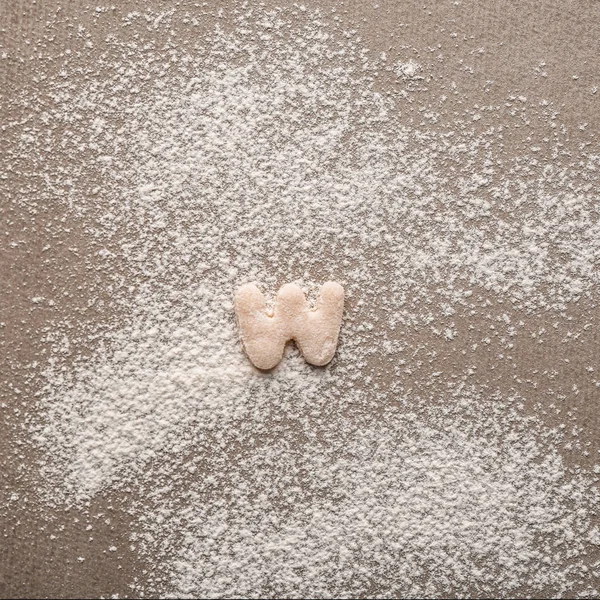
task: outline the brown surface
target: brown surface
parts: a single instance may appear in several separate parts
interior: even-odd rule
[[[8,166],[0,153],[0,208],[2,244],[0,248],[0,401],[0,502],[6,503],[13,492],[19,494],[6,519],[0,510],[0,597],[94,597],[113,594],[128,595],[130,581],[147,579],[143,564],[124,554],[107,552],[108,545],[120,541],[119,548],[127,548],[129,518],[123,507],[112,507],[99,497],[90,508],[93,541],[76,520],[82,516],[36,506],[36,458],[20,444],[24,408],[32,405],[38,379],[32,361],[44,362],[45,348],[41,333],[55,321],[69,317],[73,328],[104,319],[110,311],[109,295],[90,309],[86,292],[89,282],[101,283],[106,274],[91,262],[95,249],[75,223],[68,237],[59,225],[57,208],[42,207],[36,216],[20,208],[18,188],[29,165]],[[501,105],[511,93],[527,96],[531,102],[549,98],[574,137],[580,124],[587,123],[586,137],[600,127],[600,93],[592,93],[593,86],[600,86],[600,2],[551,0],[514,2],[382,0],[375,2],[306,2],[307,6],[337,7],[337,14],[354,24],[372,52],[399,51],[430,67],[440,77],[433,85],[448,90],[454,80],[461,94],[447,103],[449,121],[477,103]],[[577,410],[590,440],[598,437],[600,396],[586,367],[597,366],[600,343],[597,311],[589,311],[583,302],[570,308],[573,321],[561,319],[556,329],[549,327],[545,315],[528,318],[525,330],[532,331],[544,325],[549,331],[543,338],[517,337],[512,362],[494,360],[501,340],[489,333],[489,321],[455,323],[461,334],[451,348],[436,341],[430,331],[421,334],[430,348],[438,345],[441,358],[452,372],[462,375],[475,366],[474,379],[509,392],[517,378],[529,384],[531,403],[544,402],[550,392],[567,394],[575,383],[580,391],[566,410]],[[0,53],[8,56],[0,61],[0,123],[19,116],[6,113],[6,98],[41,72],[54,72],[60,62],[51,59],[75,43],[73,24],[84,23],[99,40],[133,7],[170,6],[168,2],[114,2],[119,7],[95,21],[92,6],[82,0],[0,1]],[[534,120],[506,139],[506,152],[514,155],[527,135],[539,135],[545,125]],[[31,307],[31,295],[53,295],[70,293],[60,307]],[[468,348],[490,335],[489,362],[478,352],[475,365],[470,364]],[[426,385],[428,369],[426,360],[421,372],[411,373],[413,386]],[[18,140],[8,138],[0,128],[0,152]],[[54,240],[52,253],[41,252],[49,239]],[[8,244],[16,238],[23,241],[14,248]],[[81,564],[74,558],[81,555],[87,559]],[[547,75],[540,77],[541,62]],[[181,3],[194,10],[193,2]]]

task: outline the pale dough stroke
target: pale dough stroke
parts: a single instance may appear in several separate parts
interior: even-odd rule
[[[287,284],[281,287],[277,295],[272,313],[267,312],[266,299],[255,284],[246,284],[238,289],[235,296],[235,309],[245,351],[252,363],[258,368],[266,370],[275,367],[281,360],[286,342],[291,339],[295,341],[307,362],[321,367],[331,361],[336,349],[342,318],[344,299],[344,288],[336,282],[326,282],[321,288],[315,309],[311,310],[302,289],[294,284]]]

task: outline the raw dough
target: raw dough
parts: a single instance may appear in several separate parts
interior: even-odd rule
[[[332,358],[336,349],[342,318],[344,299],[344,288],[336,282],[326,282],[322,287],[314,310],[310,309],[302,289],[294,284],[285,284],[278,292],[272,314],[267,313],[265,297],[255,284],[246,284],[238,289],[235,296],[235,308],[244,348],[251,362],[258,368],[266,370],[275,367],[281,360],[286,342],[291,339],[295,341],[307,362],[319,366],[327,364]]]

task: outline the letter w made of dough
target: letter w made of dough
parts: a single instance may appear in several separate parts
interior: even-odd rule
[[[344,288],[336,282],[327,282],[322,287],[314,310],[310,309],[304,293],[301,288],[294,284],[286,284],[279,289],[272,313],[267,312],[266,299],[255,284],[242,285],[235,294],[235,309],[244,349],[250,360],[257,368],[267,370],[276,366],[282,358],[286,342],[291,339],[295,341],[307,362],[311,364],[321,366],[326,364],[333,358],[337,345],[344,304]]]

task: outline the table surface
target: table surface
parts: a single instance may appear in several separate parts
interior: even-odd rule
[[[19,194],[20,174],[6,164],[7,149],[19,140],[4,137],[0,129],[0,174],[8,171],[7,187],[0,187],[0,214],[2,222],[0,273],[0,400],[5,403],[0,440],[0,503],[17,493],[19,501],[6,504],[7,510],[0,509],[0,597],[96,597],[102,594],[131,595],[130,582],[148,577],[143,564],[130,555],[106,552],[109,542],[127,547],[130,530],[129,518],[101,496],[93,499],[92,510],[108,516],[95,527],[93,541],[77,526],[76,515],[37,505],[34,452],[26,445],[20,446],[20,422],[32,408],[42,379],[30,376],[48,357],[48,346],[40,332],[67,317],[75,327],[104,319],[101,304],[90,305],[86,290],[89,277],[95,278],[95,290],[104,276],[100,269],[90,273],[85,266],[94,259],[84,230],[75,222],[70,232],[39,226],[68,214],[67,208],[41,206],[35,222],[29,211],[20,211]],[[353,25],[372,51],[409,54],[416,62],[436,63],[432,56],[443,53],[436,67],[441,79],[458,81],[462,101],[475,105],[502,105],[510,95],[527,97],[531,103],[549,97],[574,140],[599,142],[593,135],[600,127],[600,94],[593,91],[600,83],[600,1],[526,0],[521,2],[396,0],[330,2],[306,0],[307,7],[337,8],[337,15]],[[84,0],[15,0],[0,2],[0,124],[19,117],[8,100],[37,77],[56,68],[63,49],[74,45],[73,30],[80,23],[99,41],[120,26],[121,18],[133,9],[170,7],[174,2],[123,0],[97,18],[94,5]],[[598,440],[600,398],[592,380],[582,377],[583,368],[596,363],[600,345],[598,311],[581,302],[568,308],[571,321],[548,333],[542,346],[526,340],[516,349],[516,376],[531,383],[529,392],[542,403],[549,388],[569,390],[576,384],[581,392],[568,401],[590,440]],[[515,371],[498,365],[493,372],[483,360],[479,365],[479,381],[492,381],[500,389],[512,390]],[[30,297],[56,292],[73,292],[55,307],[32,307]],[[584,321],[594,325],[580,333],[577,342],[565,347],[563,341],[570,326],[574,330]],[[63,236],[53,255],[42,252],[47,237]],[[476,332],[459,343],[465,346],[484,333],[485,323],[473,322]],[[526,315],[532,331],[546,322],[544,314]],[[506,140],[506,152],[511,156],[519,152],[519,144]],[[536,374],[543,371],[560,373],[555,383]],[[525,127],[531,134],[546,126],[533,120]],[[46,533],[61,528],[60,541],[52,540]],[[210,5],[227,9],[235,4],[224,0]],[[178,2],[178,6],[194,10],[194,2]],[[88,557],[83,564],[73,559],[82,552]],[[23,244],[10,245],[17,234]],[[10,188],[10,198],[1,194]],[[23,470],[32,472],[23,479]]]

